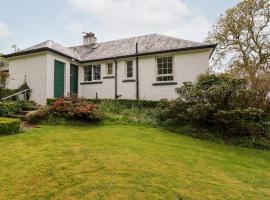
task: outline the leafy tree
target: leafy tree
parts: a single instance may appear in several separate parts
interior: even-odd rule
[[[219,43],[213,57],[213,61],[214,66],[221,66],[223,70],[227,70],[236,75],[247,78],[253,86],[259,88],[265,92],[269,92],[270,78],[270,0],[244,0],[232,8],[227,10],[217,21],[209,35],[207,40]]]

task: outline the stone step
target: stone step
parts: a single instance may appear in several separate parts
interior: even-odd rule
[[[24,111],[34,111],[38,109],[39,108],[33,107],[31,108],[24,108],[23,112]]]
[[[13,118],[24,120],[26,120],[26,115],[14,114],[10,114],[12,115],[8,115],[8,117]]]
[[[22,115],[26,115],[30,112],[32,111],[28,111],[22,110],[24,111],[20,111],[15,114]]]

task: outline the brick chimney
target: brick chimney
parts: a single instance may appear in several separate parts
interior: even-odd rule
[[[97,38],[96,38],[94,33],[90,32],[83,32],[84,36],[83,34],[83,45],[91,45],[96,44],[97,40]]]

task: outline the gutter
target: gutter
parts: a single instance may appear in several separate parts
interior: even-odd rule
[[[138,43],[136,43],[136,99],[139,100],[139,64],[138,49]]]
[[[114,60],[115,66],[115,99],[117,99],[119,97],[117,93],[117,80],[118,82],[117,71],[118,67],[117,64],[118,64],[117,60]]]
[[[210,60],[218,44],[214,44],[213,50],[212,50],[210,54],[209,58]]]
[[[47,47],[45,47],[41,48],[32,50],[17,52],[9,54],[3,55],[4,58],[9,58],[17,56],[25,55],[30,54],[44,52],[49,52],[54,53],[56,54],[72,60],[74,60],[80,63],[81,61],[71,56],[69,56],[65,54],[55,50]]]

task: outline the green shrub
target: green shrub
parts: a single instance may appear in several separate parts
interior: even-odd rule
[[[251,108],[243,109],[237,108],[237,109],[226,111],[225,110],[221,110],[217,111],[214,115],[214,122],[217,126],[218,127],[224,131],[228,131],[228,133],[233,133],[238,135],[235,136],[244,136],[248,135],[253,134],[259,135],[264,133],[268,127],[265,123],[266,123],[265,112],[260,109],[255,108]]]
[[[4,118],[0,118],[0,135],[5,135],[17,133],[20,131],[20,120],[16,119]]]
[[[4,102],[0,102],[0,117],[5,117],[9,115],[10,114],[11,114],[21,111],[24,105],[24,101],[8,101]]]
[[[26,100],[29,100],[31,95],[31,90],[27,83],[25,81],[23,84],[16,89],[10,89],[4,88],[0,88],[0,99],[1,99],[5,97],[9,96],[15,93],[22,91],[22,90],[29,89],[29,91],[27,91],[26,96]],[[19,100],[18,97],[19,96],[13,96],[15,97],[10,97],[12,98],[8,100],[15,100],[13,101]]]
[[[47,110],[48,109],[42,108],[37,109],[39,110],[33,111],[27,114],[27,121],[34,124],[38,124],[44,121],[48,120],[50,115],[49,116],[49,111]]]
[[[208,74],[204,75],[201,75],[195,83],[187,82],[183,83],[183,86],[176,90],[179,96],[177,100],[171,101],[161,114],[159,119],[162,122],[166,121],[177,125],[189,124],[193,124],[200,127],[213,129],[222,130],[224,134],[228,136],[259,135],[267,132],[268,127],[266,125],[266,113],[268,112],[269,104],[265,97],[250,88],[248,82],[244,79],[238,78],[225,74],[219,75]]]
[[[91,102],[89,103],[99,104],[104,102],[109,104],[112,105],[114,104],[115,107],[128,108],[135,108],[133,107],[140,108],[154,108],[167,101],[159,101],[141,100],[123,99],[85,99],[84,100]],[[47,99],[47,105],[50,105],[56,101],[58,99]],[[64,99],[68,99],[70,98],[66,98]]]

